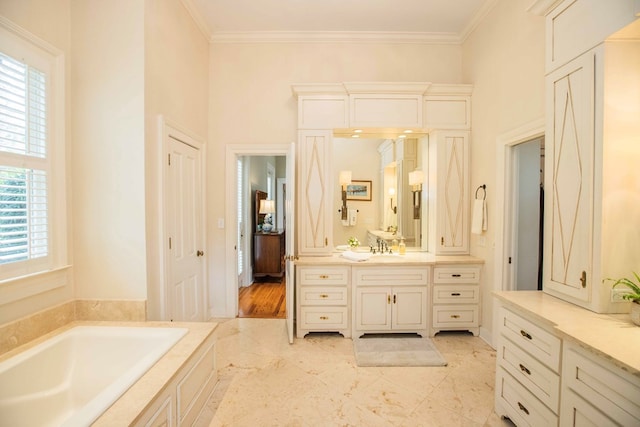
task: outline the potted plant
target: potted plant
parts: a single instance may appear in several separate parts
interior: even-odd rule
[[[640,326],[640,275],[633,271],[634,278],[630,279],[629,278],[609,279],[607,280],[615,280],[613,288],[620,286],[626,286],[628,289],[620,296],[624,299],[632,302],[630,312],[630,316],[633,323]]]

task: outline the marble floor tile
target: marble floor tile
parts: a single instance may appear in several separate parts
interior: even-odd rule
[[[311,334],[303,339],[296,339],[293,345],[288,344],[284,320],[241,318],[221,321],[216,331],[219,381],[196,427],[289,426],[422,426],[500,427],[513,426],[508,420],[502,420],[493,411],[494,395],[495,353],[482,339],[463,333],[441,333],[434,338],[435,345],[448,362],[447,367],[357,367],[355,360],[352,341],[335,334]]]

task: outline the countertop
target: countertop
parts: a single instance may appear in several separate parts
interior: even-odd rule
[[[347,259],[342,256],[342,252],[335,252],[328,256],[303,256],[296,260],[295,264],[299,266],[314,266],[337,265],[360,266],[393,265],[403,266],[428,265],[444,265],[467,264],[483,264],[485,260],[466,255],[437,256],[429,252],[411,251],[407,251],[405,255],[396,254],[372,255],[371,258],[365,261],[354,261]]]
[[[640,327],[633,324],[628,314],[598,314],[567,302],[540,291],[503,291],[494,293],[495,297],[506,307],[513,307],[530,315],[541,323],[554,329],[562,339],[571,340],[589,351],[610,361],[622,369],[640,378]]]

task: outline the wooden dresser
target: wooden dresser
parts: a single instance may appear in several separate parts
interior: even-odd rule
[[[285,237],[285,231],[277,231],[269,233],[258,232],[254,234],[254,258],[253,273],[254,277],[269,276],[282,277],[284,273]]]

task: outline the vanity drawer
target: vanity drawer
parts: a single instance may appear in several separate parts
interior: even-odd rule
[[[480,298],[480,288],[476,285],[434,285],[433,290],[433,303],[438,304],[475,304],[479,302]]]
[[[500,323],[499,327],[502,334],[511,341],[555,372],[559,372],[560,357],[561,349],[561,340],[550,332],[543,329],[513,312],[503,307],[500,310]]]
[[[404,267],[365,267],[361,268],[353,267],[353,271],[354,283],[358,286],[372,286],[423,285],[429,284],[429,267]]]
[[[301,319],[299,319],[300,327],[305,330],[315,330],[324,331],[346,329],[348,325],[348,312],[347,307],[300,307]]]
[[[450,328],[453,327],[475,327],[479,325],[479,310],[477,306],[451,305],[433,306],[433,328],[444,327]]]
[[[616,421],[616,425],[640,425],[640,379],[625,371],[602,358],[597,357],[572,343],[567,343],[563,353],[563,398],[569,388],[590,404]]]
[[[544,403],[548,407],[557,414],[559,407],[560,379],[559,375],[547,367],[520,348],[501,335],[499,339],[497,355],[497,364],[506,370]]]
[[[303,286],[312,285],[347,285],[349,282],[349,267],[297,267],[297,276],[298,284]]]
[[[518,427],[529,426],[535,427],[540,426],[558,426],[558,417],[507,372],[503,369],[499,367],[496,372],[496,398],[507,413],[506,414]]]
[[[434,284],[445,283],[479,283],[480,271],[480,266],[447,266],[445,267],[434,267],[434,276],[433,280]]]
[[[307,305],[313,305],[317,306],[322,305],[347,305],[347,290],[346,286],[323,287],[313,286],[305,286],[300,288],[300,304],[304,306]]]

